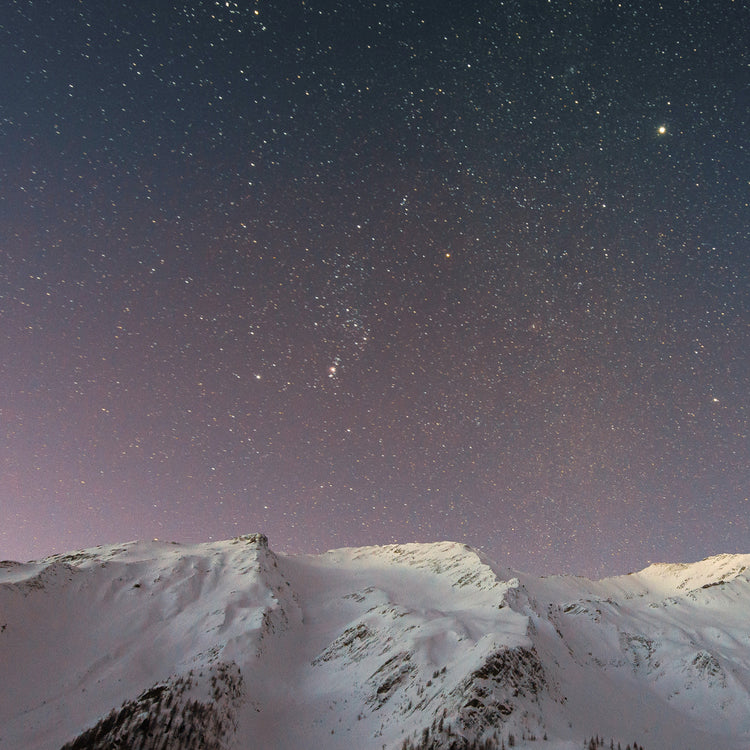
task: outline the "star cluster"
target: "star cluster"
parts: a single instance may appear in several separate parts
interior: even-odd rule
[[[65,549],[138,537],[199,541],[263,529],[276,550],[316,551],[338,546],[451,538],[479,547],[496,560],[535,572],[615,573],[643,566],[651,559],[692,560],[718,551],[741,551],[750,535],[750,209],[748,8],[732,0],[614,3],[514,0],[470,3],[318,0],[159,3],[11,1],[1,21],[0,140],[0,557],[26,559]]]

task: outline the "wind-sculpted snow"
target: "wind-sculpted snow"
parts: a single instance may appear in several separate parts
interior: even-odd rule
[[[0,616],[4,700],[0,701],[0,749],[58,747],[121,703],[132,699],[151,685],[221,662],[247,664],[258,658],[267,643],[300,618],[290,590],[276,569],[276,558],[267,548],[264,537],[256,536],[221,544],[186,547],[154,543],[131,544],[48,559],[21,569],[13,568],[8,581],[0,572]]]
[[[0,562],[0,750],[98,750],[110,747],[174,749],[272,747],[276,750],[446,748],[534,747],[572,750],[593,736],[651,750],[714,748],[744,750],[750,745],[750,555],[724,555],[687,565],[653,565],[640,572],[599,581],[563,576],[536,578],[499,567],[467,546],[450,542],[342,549],[315,556],[274,555],[263,535],[250,535],[225,542],[192,546],[158,543],[130,543],[58,555],[33,563]]]

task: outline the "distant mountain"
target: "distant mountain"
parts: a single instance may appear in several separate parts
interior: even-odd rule
[[[657,750],[746,750],[750,745],[750,555],[722,555],[689,565],[653,565],[638,573],[595,581],[569,576],[533,577],[498,566],[469,547],[456,543],[410,544],[335,550],[319,556],[275,555],[259,533],[220,543],[186,546],[153,542],[100,547],[28,563],[0,562],[0,750],[190,750],[274,749],[281,750],[528,748],[559,750],[605,747]]]

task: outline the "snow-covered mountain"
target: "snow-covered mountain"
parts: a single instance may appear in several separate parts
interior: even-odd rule
[[[152,542],[100,547],[28,563],[0,562],[0,746],[1,750],[125,749],[138,750],[265,748],[301,750],[504,747],[577,750],[603,737],[603,747],[642,747],[646,750],[746,750],[750,745],[750,555],[722,555],[688,565],[654,565],[638,573],[596,581],[566,576],[538,578],[499,567],[470,548],[457,543],[413,544],[335,550],[319,556],[274,555],[263,535],[249,535],[225,542],[190,546]]]

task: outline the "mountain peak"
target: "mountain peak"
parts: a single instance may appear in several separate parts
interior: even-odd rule
[[[750,554],[728,554],[724,553],[708,557],[700,561],[689,563],[679,563],[675,564],[661,563],[653,564],[636,575],[643,579],[653,581],[660,581],[669,586],[681,591],[695,589],[727,583],[743,575],[747,579],[750,562]]]
[[[0,702],[0,745],[5,750],[102,750],[116,745],[183,750],[192,746],[226,750],[252,742],[284,750],[309,748],[395,750],[414,748],[534,747],[545,736],[547,750],[572,750],[594,734],[625,746],[635,740],[646,750],[683,746],[744,750],[750,742],[750,649],[745,630],[750,616],[749,555],[718,555],[692,564],[656,564],[632,575],[594,581],[568,576],[537,578],[501,568],[472,548],[452,541],[335,549],[320,555],[275,555],[263,534],[247,534],[228,541],[183,545],[155,541],[106,546],[51,557],[34,563],[0,565],[0,648],[6,699]]]

